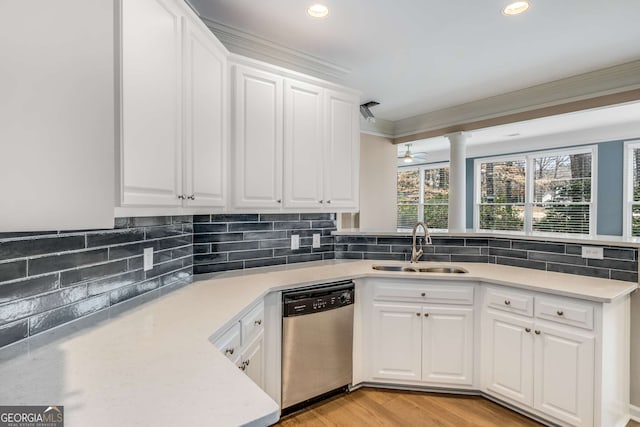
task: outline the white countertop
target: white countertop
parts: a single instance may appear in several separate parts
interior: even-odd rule
[[[64,405],[66,427],[135,426],[205,426],[268,425],[278,420],[278,405],[212,346],[209,337],[267,293],[299,285],[352,278],[373,277],[431,277],[446,280],[467,280],[494,283],[602,302],[609,302],[628,294],[638,286],[634,283],[488,264],[456,263],[470,272],[463,275],[379,272],[371,269],[372,264],[403,264],[396,262],[374,261],[327,261],[222,274],[198,282],[124,311],[116,306],[89,319],[83,319],[0,350],[0,405],[21,404]]]

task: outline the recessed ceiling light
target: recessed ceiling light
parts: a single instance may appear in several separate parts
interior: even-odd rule
[[[504,8],[502,12],[504,15],[511,16],[520,14],[524,12],[528,9],[530,5],[528,1],[515,1]]]
[[[317,18],[322,18],[328,15],[329,10],[328,9],[325,5],[319,4],[313,4],[307,9],[307,13],[312,17]]]

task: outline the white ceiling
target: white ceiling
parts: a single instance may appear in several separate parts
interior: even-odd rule
[[[461,0],[455,1],[429,0],[319,0],[330,8],[329,16],[322,20],[311,18],[305,12],[313,0],[188,0],[203,17],[259,37],[280,46],[310,55],[349,71],[342,82],[363,92],[362,101],[374,99],[382,104],[371,109],[377,117],[394,121],[589,71],[640,59],[640,0],[531,0],[531,7],[525,14],[507,18],[500,13],[507,0]]]
[[[484,149],[480,146],[494,145],[498,153],[510,153],[540,148],[597,142],[623,138],[627,135],[634,137],[640,136],[640,101],[608,107],[563,114],[476,130],[468,133],[467,146],[467,154],[476,155],[493,154],[490,149]],[[448,159],[449,140],[443,136],[415,141],[411,142],[411,153],[424,153],[425,162],[439,161]],[[405,154],[408,144],[399,144],[397,148],[399,157]],[[612,128],[626,133],[615,134],[611,132]],[[407,166],[399,159],[398,166]],[[603,139],[602,134],[608,135]]]

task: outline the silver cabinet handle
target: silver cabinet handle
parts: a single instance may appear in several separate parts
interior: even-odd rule
[[[509,306],[511,303],[511,301],[509,300],[505,300],[504,303],[505,305]]]
[[[257,325],[258,326],[262,324],[262,320],[261,319],[259,320],[254,321],[254,325]]]
[[[186,196],[184,195],[178,195],[177,198],[181,200],[187,199],[186,198]]]
[[[191,196],[187,196],[187,199],[191,200],[195,200],[195,195],[193,194],[189,195]]]
[[[562,310],[558,310],[557,313],[558,316],[563,316],[563,314],[564,314]]]
[[[234,353],[234,348],[227,348],[225,351],[225,355],[228,354],[233,355]]]
[[[538,335],[540,335],[541,331],[540,333],[540,330],[535,330],[535,334]]]
[[[429,317],[429,313],[424,313],[424,317]]]
[[[525,328],[525,332],[530,333],[531,331],[531,329],[529,328]]]

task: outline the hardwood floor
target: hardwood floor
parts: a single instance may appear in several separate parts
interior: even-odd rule
[[[348,394],[320,403],[305,410],[282,419],[277,425],[285,427],[306,426],[314,427],[345,426],[426,426],[451,427],[471,426],[486,427],[499,427],[542,426],[540,424],[481,397],[475,396],[452,395],[367,388],[363,388]]]

